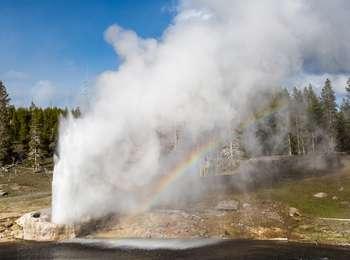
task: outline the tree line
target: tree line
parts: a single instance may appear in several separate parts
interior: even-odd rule
[[[43,108],[37,106],[32,102],[30,107],[16,107],[10,104],[10,98],[4,85],[0,80],[0,166],[9,165],[13,165],[16,163],[23,163],[37,171],[41,171],[46,158],[52,158],[56,148],[58,133],[59,118],[67,116],[69,110],[66,108],[51,107]],[[72,115],[76,117],[80,117],[80,111],[77,107],[76,109],[71,110]]]
[[[324,83],[319,96],[311,85],[302,89],[296,87],[289,91],[281,88],[275,91],[261,94],[268,96],[263,99],[268,100],[267,104],[253,108],[253,116],[256,122],[253,126],[250,131],[242,130],[238,131],[240,135],[241,148],[247,157],[266,155],[303,155],[311,153],[344,152],[350,152],[350,78],[347,82],[345,89],[346,94],[342,100],[338,100],[332,86],[332,82],[328,79]],[[254,144],[254,149],[249,149],[249,145],[246,140],[253,136],[258,144]],[[263,110],[268,110],[268,115],[264,116]],[[246,133],[250,133],[247,139]]]
[[[350,78],[345,87],[346,94],[343,99],[337,103],[337,98],[332,86],[331,80],[327,79],[318,96],[311,85],[302,89],[296,87],[290,90],[279,88],[271,92],[257,93],[251,98],[252,110],[254,124],[247,127],[242,123],[239,128],[235,130],[235,140],[239,143],[237,147],[247,157],[267,155],[303,155],[311,153],[323,153],[336,151],[343,152],[350,152]],[[30,107],[16,107],[10,104],[10,98],[4,85],[0,80],[0,166],[15,164],[19,162],[26,164],[36,171],[40,171],[46,158],[53,158],[57,143],[59,119],[70,113],[75,117],[81,117],[79,108],[71,110],[55,107],[41,108],[32,103]],[[250,149],[249,142],[254,138],[258,144],[254,143]],[[255,102],[256,98],[260,99]]]

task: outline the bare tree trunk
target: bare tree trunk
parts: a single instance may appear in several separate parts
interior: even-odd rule
[[[305,138],[301,137],[302,152],[303,155],[307,154],[306,153],[304,139]]]
[[[293,155],[292,154],[292,144],[291,135],[289,132],[288,137],[288,142],[289,156]]]
[[[34,172],[36,172],[37,162],[37,152],[35,147],[34,152]]]
[[[300,131],[299,127],[298,118],[296,118],[296,126],[297,142],[297,152],[299,156],[301,154],[300,143]]]

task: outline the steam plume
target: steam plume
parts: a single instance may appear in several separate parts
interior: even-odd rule
[[[299,75],[328,72],[333,73],[350,70],[350,34],[347,27],[350,23],[350,4],[345,0],[323,1],[279,0],[254,1],[217,0],[190,0],[180,2],[176,16],[159,40],[140,38],[135,32],[124,29],[117,25],[110,26],[105,33],[106,41],[111,44],[124,62],[114,71],[107,71],[98,78],[96,86],[96,96],[91,106],[80,119],[69,118],[61,123],[59,143],[59,158],[55,165],[53,185],[53,221],[59,223],[72,223],[87,217],[97,217],[112,212],[130,210],[139,206],[142,197],[138,191],[162,174],[168,161],[162,150],[160,132],[169,134],[175,129],[181,129],[183,140],[175,156],[180,159],[182,154],[206,137],[221,139],[249,109],[248,96],[254,91],[276,87]]]

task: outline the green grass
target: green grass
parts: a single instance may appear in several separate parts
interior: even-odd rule
[[[50,192],[51,188],[52,174],[42,174],[38,173],[34,174],[32,170],[24,168],[17,168],[16,175],[13,168],[8,173],[0,174],[0,185],[1,189],[7,191],[9,197],[21,195],[26,194],[33,192]],[[14,185],[19,187],[17,189],[13,189]]]
[[[272,187],[268,188],[262,188],[253,193],[252,196],[259,200],[271,200],[281,202],[289,206],[298,208],[303,213],[315,217],[346,218],[350,218],[350,205],[344,205],[340,203],[346,201],[350,202],[350,173],[346,174],[337,174],[309,178],[301,180],[291,180],[276,184]],[[319,192],[324,192],[328,194],[328,197],[324,198],[316,198],[312,196]],[[337,200],[332,199],[333,196],[338,196]],[[339,191],[340,187],[343,187],[343,191]]]
[[[25,212],[36,210],[40,208],[44,208],[49,207],[51,200],[51,185],[52,175],[38,174],[34,174],[32,170],[24,167],[17,167],[16,175],[14,169],[12,169],[8,172],[0,175],[0,189],[8,192],[8,197],[0,197],[0,218],[6,218],[9,216],[15,216],[17,217]]]

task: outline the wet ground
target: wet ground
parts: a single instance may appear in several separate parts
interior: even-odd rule
[[[313,260],[350,259],[350,247],[343,247],[327,246],[276,241],[233,240],[216,242],[210,241],[208,245],[192,244],[189,249],[185,246],[187,242],[172,240],[168,241],[168,246],[163,244],[158,247],[159,243],[156,240],[142,247],[143,240],[134,240],[141,242],[135,244],[128,242],[116,244],[110,243],[105,244],[101,243],[82,242],[76,243],[39,243],[29,242],[0,244],[0,259],[4,260],[11,259],[117,259],[204,259],[233,259],[247,260],[251,259],[276,260],[292,259],[299,260]]]

